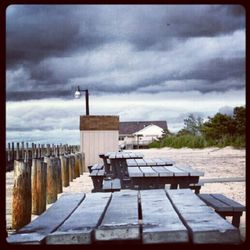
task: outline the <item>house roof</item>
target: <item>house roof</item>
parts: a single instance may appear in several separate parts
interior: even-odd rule
[[[167,129],[167,122],[165,121],[133,121],[129,122],[120,122],[119,125],[119,134],[132,134],[140,130],[149,125],[153,124],[158,126],[162,128],[163,129]]]

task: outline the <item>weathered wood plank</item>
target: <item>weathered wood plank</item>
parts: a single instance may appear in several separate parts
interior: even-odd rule
[[[214,197],[209,194],[199,194],[198,196],[207,204],[210,206],[214,207],[216,209],[221,209],[221,211],[232,211],[232,207],[231,207],[226,204],[225,204],[219,200],[215,199]]]
[[[136,165],[138,165],[136,161],[134,160],[136,159],[127,159],[126,162],[128,167],[138,166]]]
[[[105,173],[104,169],[99,169],[97,175],[100,176],[104,176],[105,174]]]
[[[43,213],[35,219],[30,223],[22,228],[14,234],[10,235],[7,239],[7,243],[18,244],[40,244],[44,240],[46,236],[57,228],[77,207],[85,197],[85,193],[79,193],[67,194],[65,193],[50,207]]]
[[[105,180],[104,178],[102,185],[102,189],[105,190],[111,190],[112,188],[112,179],[109,179]]]
[[[154,159],[147,158],[145,159],[144,160],[148,166],[156,166],[157,164],[154,160]]]
[[[138,192],[129,190],[130,191],[124,190],[125,191],[116,192],[112,193],[112,198],[107,210],[100,225],[95,230],[95,238],[97,241],[120,240],[136,240],[140,239],[139,223],[138,218]]]
[[[155,177],[159,176],[158,172],[154,171],[151,167],[147,166],[148,167],[140,167],[140,169],[143,173],[143,174],[146,178],[148,176]]]
[[[213,209],[205,205],[205,203],[189,189],[178,189],[176,190],[166,190],[166,192],[171,201],[174,205],[180,217],[185,224],[189,230],[190,234],[192,238],[192,242],[196,244],[207,244],[211,243],[228,244],[235,244],[240,243],[240,234],[239,230],[221,217],[213,211]]]
[[[98,171],[100,170],[94,169],[94,171],[93,169],[89,175],[90,176],[97,176],[98,175]]]
[[[177,165],[179,166],[176,166],[178,169],[188,172],[190,176],[204,176],[204,172],[199,171],[194,169],[189,166]]]
[[[185,171],[178,168],[176,167],[178,166],[166,166],[165,169],[172,172],[174,175],[175,176],[189,176],[189,173]]]
[[[140,190],[143,223],[142,226],[142,240],[144,244],[151,243],[181,243],[189,241],[188,235],[188,231],[180,219],[166,195],[163,189],[159,189],[155,190]]]
[[[70,216],[57,230],[50,234],[46,238],[46,243],[49,244],[92,244],[92,234],[95,228],[98,224],[108,204],[111,197],[111,193],[88,193],[84,200]]]
[[[164,166],[165,164],[165,162],[159,158],[153,158],[153,159],[156,163],[156,165]]]
[[[170,166],[175,164],[175,161],[171,160],[172,159],[162,158],[158,158],[163,161],[164,161],[164,162],[166,166]]]
[[[171,172],[162,166],[155,166],[151,168],[153,169],[153,170],[159,174],[159,176],[173,176],[173,172]]]
[[[148,164],[143,160],[145,159],[142,159],[138,158],[140,159],[135,159],[135,161],[136,161],[138,166],[145,166]]]
[[[113,179],[112,184],[112,189],[115,190],[121,189],[121,183],[120,179],[116,178],[117,179]]]
[[[128,173],[130,177],[143,177],[143,174],[139,167],[128,167]]]

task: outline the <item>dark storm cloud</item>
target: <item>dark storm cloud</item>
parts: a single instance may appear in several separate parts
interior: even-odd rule
[[[17,100],[40,99],[54,97],[68,98],[71,94],[72,84],[77,82],[84,88],[89,88],[95,94],[138,91],[155,93],[163,91],[185,91],[194,89],[202,92],[217,91],[225,91],[229,88],[235,89],[244,87],[244,58],[240,57],[230,56],[226,59],[216,55],[212,58],[204,58],[200,61],[194,62],[192,67],[184,72],[179,71],[186,66],[175,61],[176,68],[168,71],[168,65],[163,67],[157,63],[164,59],[166,51],[172,51],[185,42],[195,38],[204,37],[214,38],[223,36],[245,28],[245,11],[240,5],[159,5],[141,6],[121,5],[114,6],[106,5],[66,5],[12,5],[7,10],[7,32],[6,36],[7,48],[7,56],[6,60],[8,73],[7,82],[7,100]],[[112,46],[110,52],[95,58],[95,54],[101,52],[104,46],[112,43],[117,45],[119,49],[115,53]],[[149,51],[156,52],[145,60],[145,54]],[[131,48],[123,53],[123,44]],[[189,57],[191,62],[196,58],[196,53]],[[122,58],[115,59],[120,52]],[[135,65],[130,66],[129,63],[136,61]],[[150,61],[155,60],[154,66]],[[102,61],[107,56],[111,57]],[[131,59],[135,53],[135,58]],[[143,73],[141,67],[145,69]]]

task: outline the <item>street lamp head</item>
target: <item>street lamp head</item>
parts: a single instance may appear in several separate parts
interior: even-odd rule
[[[81,95],[81,94],[79,90],[76,90],[74,95],[76,99],[79,99]]]

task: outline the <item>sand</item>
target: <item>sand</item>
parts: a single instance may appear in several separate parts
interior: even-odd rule
[[[218,148],[194,149],[185,148],[179,149],[166,148],[158,149],[147,149],[137,150],[135,151],[143,153],[145,158],[158,157],[165,157],[174,160],[178,164],[183,164],[192,166],[193,168],[204,172],[205,174],[203,178],[241,177],[245,177],[246,163],[245,157],[247,151],[234,149],[230,147],[220,149]],[[245,205],[245,182],[227,182],[225,183],[213,183],[205,184],[201,189],[201,193],[221,193],[244,205]],[[93,185],[88,173],[85,173],[77,178],[72,182],[71,182],[69,187],[63,188],[63,192],[91,192]],[[6,172],[6,215],[7,229],[8,233],[12,232],[11,225],[11,197],[13,182],[13,172]],[[245,211],[241,219],[240,230],[242,239],[245,239]],[[37,216],[32,216],[33,220]],[[230,217],[226,219],[230,221]],[[61,193],[57,196],[60,197]]]

